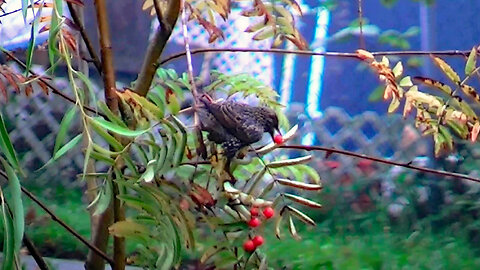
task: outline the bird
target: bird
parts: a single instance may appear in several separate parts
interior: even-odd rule
[[[265,132],[269,133],[274,140],[275,131],[280,134],[278,117],[274,110],[270,108],[262,106],[254,106],[230,100],[214,101],[211,97],[206,94],[202,94],[199,98],[197,112],[199,117],[201,130],[208,133],[207,139],[222,146],[226,158],[225,169],[231,177],[230,167],[231,161],[242,148],[257,142],[261,140]]]

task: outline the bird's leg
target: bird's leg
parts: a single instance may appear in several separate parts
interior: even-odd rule
[[[233,173],[232,173],[230,168],[231,162],[231,158],[227,158],[227,160],[225,166],[225,170],[229,176],[230,177],[230,181],[229,181],[232,185],[236,183],[236,181],[237,181],[233,175]]]

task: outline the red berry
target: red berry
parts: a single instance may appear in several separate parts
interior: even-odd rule
[[[262,236],[256,235],[258,236],[255,236],[252,240],[255,245],[255,247],[261,246],[264,242],[264,238]]]
[[[255,243],[251,240],[246,240],[248,241],[244,242],[243,247],[245,251],[250,252],[251,252],[255,251],[256,247]]]
[[[248,223],[249,226],[253,228],[258,227],[261,223],[260,219],[256,218],[258,217],[253,217],[253,219],[252,217]]]
[[[252,207],[250,210],[251,217],[252,216],[258,216],[259,212],[259,209],[255,207]]]
[[[274,142],[277,144],[282,144],[284,142],[283,137],[282,135],[278,134],[274,136]]]
[[[267,218],[265,219],[269,219],[273,217],[275,213],[274,209],[271,207],[266,207],[263,211],[263,215]]]

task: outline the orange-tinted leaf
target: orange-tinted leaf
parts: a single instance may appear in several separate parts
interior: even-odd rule
[[[71,28],[72,29],[77,31],[81,31],[80,30],[79,26],[74,23],[71,19],[65,17],[64,20],[65,24]]]
[[[480,124],[479,122],[475,122],[475,123],[472,129],[471,134],[471,141],[474,142],[477,140],[478,135],[480,131]]]
[[[216,201],[209,192],[208,190],[197,184],[193,183],[192,186],[192,191],[189,192],[189,195],[194,202],[199,206],[204,206],[208,208],[215,206],[216,202]]]
[[[27,84],[25,87],[25,94],[27,97],[31,96],[32,92],[33,94],[33,89],[31,85],[32,84]]]
[[[284,37],[287,39],[295,45],[300,50],[304,50],[308,49],[308,47],[307,43],[303,37],[300,37],[300,39],[292,36],[287,35],[287,36]]]
[[[373,54],[367,51],[362,49],[357,49],[359,50],[356,50],[357,57],[362,60],[374,61],[375,60]]]
[[[33,7],[36,8],[44,7],[47,8],[51,8],[53,7],[53,3],[49,3],[47,2],[42,4],[37,2],[38,3],[34,3]]]
[[[476,90],[471,86],[464,84],[461,87],[461,89],[464,93],[475,101],[479,103],[480,103],[480,96]]]
[[[288,4],[290,6],[302,16],[303,16],[303,13],[299,4],[294,0],[284,0],[284,2]]]
[[[3,73],[1,70],[0,72],[7,80],[10,85],[16,89],[14,90],[18,93],[20,93],[20,89],[19,86],[12,75],[13,74],[10,74],[8,70],[4,70]]]
[[[78,5],[82,7],[84,6],[83,1],[79,0],[63,0],[65,1],[73,4]]]
[[[453,91],[452,91],[451,87],[439,81],[432,79],[424,77],[417,76],[413,78],[414,80],[415,81],[423,84],[429,87],[432,87],[440,90],[446,94],[448,95],[452,95]]]
[[[0,91],[3,95],[6,101],[8,101],[8,97],[7,88],[4,82],[2,82],[4,81],[0,79]]]
[[[37,83],[42,90],[46,95],[49,95],[49,92],[48,87],[43,81],[39,80],[38,79]]]
[[[44,26],[39,30],[39,33],[42,33],[50,30],[51,25],[49,24],[48,24]]]
[[[39,21],[40,23],[44,22],[51,21],[51,16],[43,16],[41,17],[40,17]]]

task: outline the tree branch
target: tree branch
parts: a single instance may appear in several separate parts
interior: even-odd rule
[[[101,63],[97,55],[93,46],[93,44],[87,33],[83,23],[79,16],[78,15],[76,10],[72,3],[67,1],[67,5],[73,21],[78,27],[83,40],[85,43],[85,45],[93,63],[100,75],[101,73],[102,75],[102,68]]]
[[[177,20],[180,10],[180,0],[168,0],[167,9],[165,12],[165,16],[157,11],[160,10],[157,0],[154,1],[155,8],[157,12],[157,17],[159,21],[159,26],[156,31],[152,40],[148,45],[147,52],[135,85],[134,91],[142,96],[146,96],[152,83],[153,78],[158,67],[157,61],[161,55],[166,44],[171,35],[174,26]]]
[[[191,50],[191,55],[213,52],[219,53],[226,52],[232,52],[236,53],[245,52],[268,53],[283,54],[293,54],[305,56],[324,56],[329,57],[352,58],[358,58],[356,53],[332,52],[321,52],[305,51],[282,49],[264,49],[242,48],[200,48]],[[370,52],[375,56],[418,56],[422,55],[455,56],[468,56],[471,51],[451,50],[446,50],[442,51],[394,51]],[[186,55],[185,50],[171,55],[165,58],[158,63],[159,66]]]
[[[331,154],[333,153],[348,156],[369,160],[376,162],[385,164],[389,165],[402,167],[413,170],[449,177],[457,178],[480,183],[480,179],[463,174],[428,168],[416,166],[409,163],[405,163],[397,162],[381,158],[370,156],[349,151],[332,148],[317,146],[291,145],[282,145],[277,148],[292,149],[310,151],[322,151]],[[212,164],[208,161],[201,161],[197,162],[184,162],[179,165],[197,166],[198,165],[208,165]]]
[[[98,28],[100,45],[101,51],[101,61],[103,73],[102,79],[103,78],[105,93],[106,104],[113,113],[118,114],[118,101],[116,93],[116,82],[114,66],[113,59],[112,47],[111,43],[109,25],[106,4],[105,0],[95,0],[94,3],[95,3],[97,23]]]
[[[95,5],[101,52],[101,61],[102,65],[105,97],[106,103],[108,107],[114,114],[120,115],[118,98],[116,92],[117,91],[112,49],[106,4],[106,0],[94,0]],[[125,239],[124,237],[113,236],[113,241],[113,258],[115,263],[112,268],[115,270],[121,270],[125,269],[126,262]],[[113,221],[117,222],[125,220],[125,209],[117,196],[119,194],[118,189],[118,185],[114,181],[113,186],[113,205]],[[110,206],[102,215],[108,215],[111,210]]]
[[[29,191],[25,187],[21,186],[21,191],[35,203],[47,213],[48,213],[52,220],[57,223],[69,232],[76,238],[90,249],[94,251],[104,259],[112,266],[115,262],[104,253],[95,246],[93,245],[71,227],[62,220],[51,210],[44,204],[34,195]],[[8,181],[8,176],[4,171],[0,170],[0,175]]]
[[[37,264],[39,269],[42,270],[49,270],[49,268],[45,261],[33,243],[25,233],[24,232],[23,241],[23,242],[29,253],[33,258]]]
[[[29,69],[29,73],[35,76],[37,76],[38,80],[40,81],[49,87],[52,91],[55,94],[70,102],[71,103],[76,104],[76,103],[75,99],[67,95],[62,92],[48,81],[43,78],[36,73],[31,70],[33,69]],[[23,62],[10,52],[5,50],[1,50],[2,52],[19,65],[24,69],[26,69],[26,65]],[[105,118],[107,117],[103,114],[104,113],[98,112],[93,108],[84,105],[83,108],[86,110],[99,115]]]
[[[329,154],[334,153],[354,157],[368,160],[389,165],[403,167],[409,169],[420,171],[425,173],[429,173],[444,176],[457,178],[480,183],[480,179],[463,174],[428,168],[416,166],[410,163],[405,163],[397,162],[381,158],[369,156],[364,154],[359,154],[354,152],[332,148],[317,146],[290,145],[289,145],[282,145],[278,148],[288,149],[292,149],[310,151],[321,151],[325,152]]]

